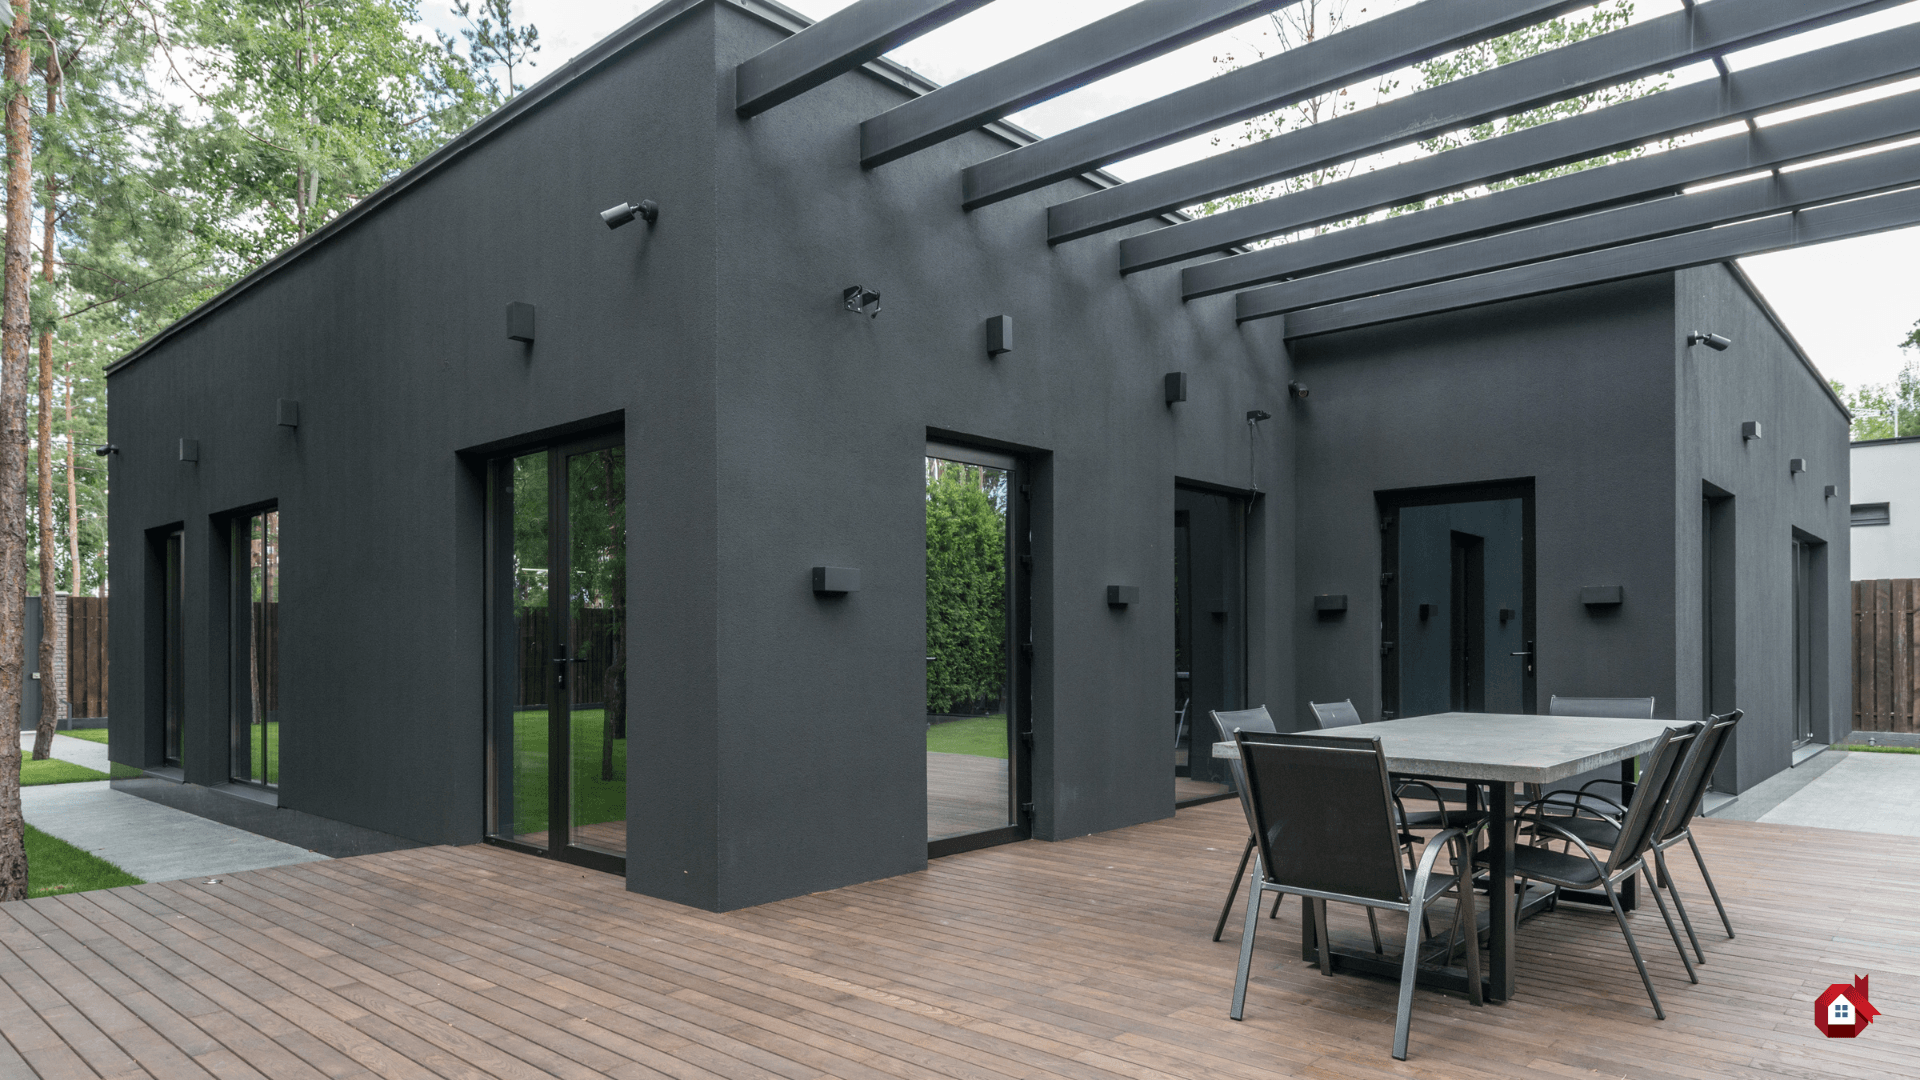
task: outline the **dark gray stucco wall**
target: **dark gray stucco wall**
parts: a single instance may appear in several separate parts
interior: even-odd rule
[[[1295,408],[1298,588],[1301,599],[1323,593],[1348,593],[1351,607],[1344,619],[1319,619],[1304,601],[1295,602],[1299,694],[1276,718],[1312,727],[1306,702],[1351,698],[1367,720],[1380,713],[1381,534],[1375,492],[1530,477],[1535,480],[1538,667],[1534,711],[1544,711],[1549,695],[1657,696],[1660,716],[1675,716],[1675,660],[1672,648],[1673,560],[1671,491],[1674,447],[1670,329],[1673,317],[1670,278],[1653,277],[1291,342],[1295,369],[1312,394]],[[1622,585],[1627,603],[1610,611],[1582,607],[1579,590],[1588,585]]]
[[[1044,240],[1044,205],[1089,188],[1078,180],[968,215],[959,208],[958,170],[1007,147],[981,132],[869,172],[858,167],[856,118],[877,115],[905,96],[875,79],[846,76],[747,123],[732,115],[731,65],[777,40],[777,32],[722,6],[715,86],[722,288],[718,316],[720,700],[714,737],[727,749],[720,802],[720,893],[692,901],[729,907],[925,865],[923,447],[930,433],[1021,453],[1033,479],[1035,836],[1054,839],[1132,824],[1172,813],[1173,526],[1176,477],[1239,488],[1283,484],[1291,472],[1284,407],[1287,370],[1276,327],[1235,328],[1227,304],[1181,305],[1171,272],[1120,279],[1111,236],[1048,249]],[[1283,500],[1260,499],[1250,529],[1257,616],[1251,701],[1290,697],[1285,619],[1291,532]],[[841,600],[817,601],[806,587],[807,568],[820,563],[860,567],[863,591]],[[994,360],[985,354],[983,320],[999,313],[1014,317],[1017,349]],[[840,310],[840,290],[856,282],[882,292],[884,312],[874,320]],[[1161,377],[1190,371],[1191,400],[1168,408]],[[1142,602],[1118,612],[1104,602],[1106,584],[1138,585]],[[1244,414],[1257,407],[1278,417],[1252,433]],[[647,892],[672,883],[635,877]]]
[[[1715,783],[1722,790],[1741,791],[1790,765],[1794,690],[1792,544],[1795,535],[1825,542],[1825,680],[1817,699],[1814,742],[1842,739],[1849,727],[1851,695],[1847,420],[1774,321],[1730,269],[1711,265],[1676,274],[1673,348],[1678,424],[1674,539],[1678,571],[1676,658],[1681,670],[1698,671],[1701,660],[1701,562],[1703,481],[1732,496],[1736,601],[1733,702],[1746,713]],[[1724,353],[1684,344],[1690,330],[1726,335],[1735,345]],[[1702,715],[1701,679],[1689,678],[1680,687],[1683,716]],[[1750,420],[1762,423],[1762,439],[1745,440],[1740,425]],[[1791,458],[1805,458],[1808,472],[1795,475],[1788,470]],[[1838,488],[1834,498],[1824,496],[1827,485]]]
[[[626,60],[611,64],[188,327],[112,377],[114,598],[129,608],[113,622],[112,748],[117,761],[158,765],[161,722],[142,611],[155,562],[142,556],[148,530],[181,522],[187,537],[187,779],[212,784],[226,778],[225,552],[215,525],[233,509],[276,501],[283,516],[281,805],[426,841],[471,842],[481,837],[484,775],[481,482],[458,451],[593,417],[624,414],[629,433],[631,561],[661,571],[634,577],[632,604],[674,617],[636,620],[632,647],[678,677],[634,690],[665,716],[712,709],[712,317],[714,289],[710,22],[682,18]],[[642,193],[667,207],[657,228],[608,233],[594,211]],[[539,341],[529,348],[504,338],[504,307],[513,300],[539,306]],[[712,778],[712,754],[668,743],[664,752],[684,754],[681,776]],[[301,402],[298,430],[275,426],[277,398]],[[179,438],[200,440],[199,464],[177,461]],[[687,799],[682,808],[697,815],[711,800]]]

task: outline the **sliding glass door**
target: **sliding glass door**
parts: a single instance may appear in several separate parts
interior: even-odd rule
[[[495,461],[490,465],[491,611],[490,838],[529,851],[616,872],[624,872],[626,846],[627,665],[625,455],[619,434],[544,449]]]

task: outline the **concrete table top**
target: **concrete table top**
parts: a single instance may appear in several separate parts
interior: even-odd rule
[[[1444,713],[1299,734],[1338,736],[1379,736],[1391,772],[1472,781],[1548,784],[1649,752],[1664,732],[1682,721],[1473,713]],[[1215,758],[1238,759],[1238,746],[1231,742],[1217,742],[1212,749]]]

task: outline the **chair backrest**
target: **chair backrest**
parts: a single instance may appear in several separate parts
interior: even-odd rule
[[[1326,703],[1309,703],[1322,730],[1361,725],[1362,720],[1351,699],[1338,702]]]
[[[1255,733],[1243,730],[1236,736],[1264,873],[1272,884],[1404,904],[1407,899],[1387,766],[1378,738]]]
[[[1654,714],[1655,698],[1564,697],[1554,694],[1550,699],[1549,716],[1563,716],[1609,718],[1652,719]]]
[[[1697,723],[1666,730],[1649,754],[1620,827],[1620,833],[1607,864],[1609,874],[1643,855],[1658,834],[1657,830],[1666,821],[1668,804],[1675,795],[1677,782],[1691,764],[1690,758],[1703,746],[1698,737],[1704,726]]]
[[[1671,839],[1689,827],[1692,820],[1698,813],[1718,762],[1729,744],[1732,731],[1743,716],[1743,710],[1736,709],[1727,714],[1710,716],[1701,735],[1701,747],[1682,776],[1677,780],[1667,819],[1658,834],[1661,840]]]
[[[1267,709],[1263,705],[1252,709],[1222,712],[1210,710],[1210,715],[1218,733],[1220,741],[1233,742],[1237,730],[1271,733],[1277,729]],[[1248,785],[1240,761],[1229,761],[1229,771],[1247,819],[1250,834],[1255,831],[1252,809],[1248,797]]]

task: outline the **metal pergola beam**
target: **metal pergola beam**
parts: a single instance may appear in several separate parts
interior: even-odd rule
[[[1049,214],[1049,239],[1058,243],[1282,179],[1408,144],[1426,137],[1513,114],[1797,32],[1839,18],[1886,6],[1889,0],[1720,0],[1701,8],[1675,12],[1527,58],[1178,167],[1059,206]]]
[[[1920,187],[1907,189],[1559,259],[1296,312],[1285,317],[1285,337],[1296,339],[1342,330],[1713,263],[1790,248],[1920,225]]]
[[[1582,253],[1866,195],[1920,183],[1920,146],[1910,146],[1837,163],[1741,182],[1695,194],[1672,196],[1454,245],[1426,249],[1403,256],[1243,292],[1236,297],[1237,320],[1241,322]]]
[[[1182,271],[1182,297],[1188,300],[1278,280],[1299,277],[1426,246],[1493,234],[1555,217],[1682,189],[1692,184],[1823,156],[1854,147],[1920,135],[1920,91],[1561,176],[1425,210],[1186,267]]]
[[[1016,56],[902,104],[860,124],[861,164],[868,169],[904,157],[1037,103],[1241,23],[1295,0],[1140,0],[1131,6]]]
[[[1121,243],[1121,270],[1129,273],[1519,175],[1584,160],[1846,90],[1868,87],[1920,72],[1920,26],[1907,26],[1618,104],[1372,172],[1125,239]]]
[[[1553,17],[1581,5],[1588,0],[1483,0],[1465,5],[1444,0],[1427,0],[1197,84],[995,157],[962,170],[963,206],[971,211],[1097,167],[1387,73],[1447,51]]]
[[[982,6],[992,0],[859,0],[745,61],[736,68],[736,110],[742,117],[756,115],[875,59],[893,49]]]

